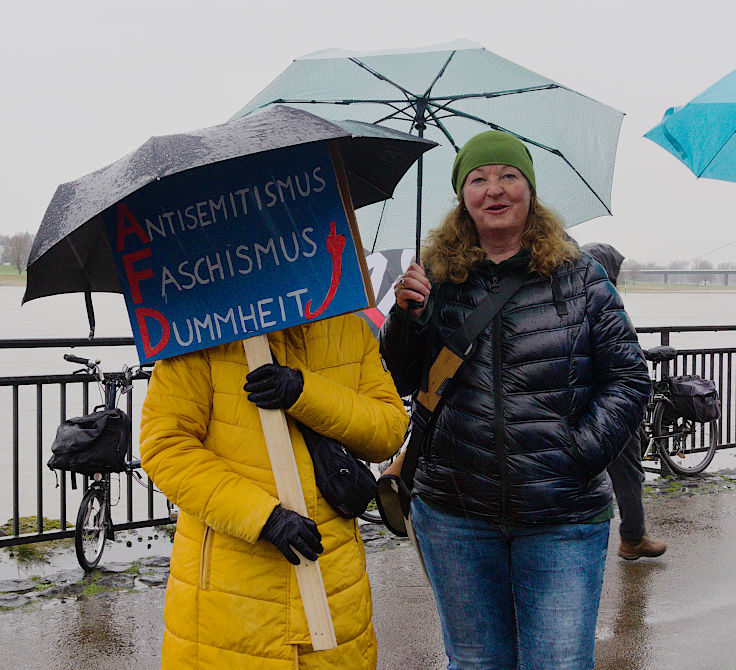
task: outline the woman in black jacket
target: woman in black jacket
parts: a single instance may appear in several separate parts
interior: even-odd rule
[[[396,301],[380,333],[381,349],[401,396],[427,389],[429,369],[443,345],[487,295],[500,290],[511,280],[521,285],[475,341],[462,366],[443,389],[434,426],[424,443],[415,475],[411,507],[412,523],[436,597],[450,669],[487,668],[592,668],[595,630],[612,509],[610,484],[605,472],[641,421],[650,382],[636,336],[619,296],[601,268],[566,236],[562,222],[537,201],[533,162],[524,144],[509,134],[492,130],[472,138],[457,155],[451,179],[460,202],[430,238],[423,255],[430,272],[413,262],[395,284]]]

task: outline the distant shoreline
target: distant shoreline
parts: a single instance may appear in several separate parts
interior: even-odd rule
[[[736,285],[732,286],[715,285],[703,286],[688,285],[668,284],[643,284],[641,285],[630,285],[626,286],[620,285],[617,286],[619,292],[623,295],[630,293],[714,293],[725,294],[736,293]]]
[[[12,275],[2,274],[0,277],[0,286],[26,286],[26,279],[25,275]]]
[[[643,283],[639,284],[631,284],[627,285],[619,284],[618,289],[622,295],[630,293],[736,293],[736,285],[732,286],[714,285],[702,286],[674,284],[652,283]],[[25,287],[26,283],[26,275],[17,275],[0,273],[0,287]]]

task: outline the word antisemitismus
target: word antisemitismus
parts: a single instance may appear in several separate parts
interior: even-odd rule
[[[172,209],[152,217],[142,217],[148,237],[152,240],[182,233],[214,224],[221,224],[240,217],[247,217],[251,211],[259,211],[305,198],[323,191],[326,185],[325,181],[320,175],[321,167],[316,167],[310,172],[305,171],[301,176],[296,174],[271,180],[260,187],[254,185],[215,195],[189,205]]]

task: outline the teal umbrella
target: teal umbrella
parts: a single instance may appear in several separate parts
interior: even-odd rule
[[[611,184],[622,113],[501,57],[472,42],[460,41],[448,44],[378,53],[365,53],[329,50],[300,57],[235,115],[235,119],[278,102],[302,108],[328,119],[350,118],[409,132],[438,142],[440,146],[420,159],[400,182],[391,200],[364,208],[357,216],[363,242],[370,252],[417,247],[424,220],[425,230],[436,226],[455,201],[449,177],[456,151],[473,135],[492,128],[510,132],[525,142],[533,157],[541,201],[561,214],[568,227],[610,213]]]
[[[708,88],[683,106],[667,109],[661,122],[644,135],[670,152],[686,165],[696,176],[736,182],[736,69]]]

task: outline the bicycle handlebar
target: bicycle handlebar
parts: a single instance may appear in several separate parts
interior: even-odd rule
[[[110,373],[110,377],[106,380],[105,376],[100,367],[101,359],[91,360],[71,354],[64,354],[63,357],[66,361],[82,365],[103,384],[111,383],[120,387],[123,389],[123,393],[127,393],[131,387],[130,385],[133,378],[151,378],[151,372],[143,368],[145,367],[151,367],[152,364],[140,364],[129,368],[125,364],[121,373]],[[77,372],[84,372],[80,370]]]
[[[67,361],[79,364],[84,365],[87,370],[99,380],[97,381],[104,383],[105,381],[104,375],[99,366],[100,361],[99,359],[95,360],[87,359],[70,354],[64,354],[63,357]]]
[[[67,361],[75,363],[84,365],[91,368],[96,366],[101,361],[94,361],[80,357],[70,354],[64,354],[63,358]]]

